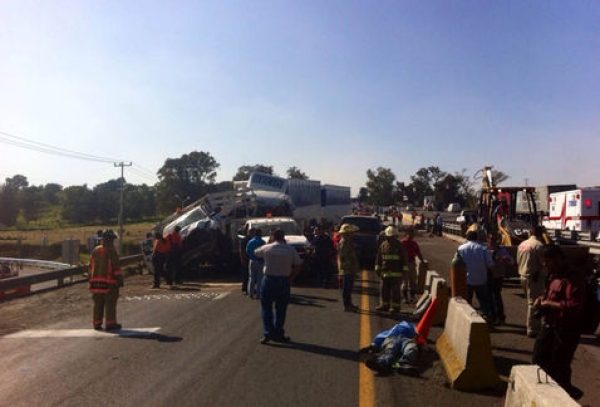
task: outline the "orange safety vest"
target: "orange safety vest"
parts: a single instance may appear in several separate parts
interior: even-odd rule
[[[171,250],[171,246],[169,240],[165,239],[157,239],[159,238],[155,239],[153,248],[153,252],[159,254],[165,254],[167,253]]]
[[[169,251],[180,251],[182,248],[182,239],[178,232],[172,232],[167,236],[167,240],[169,244]]]
[[[119,262],[119,257],[115,249],[104,246],[97,246],[93,251],[90,258],[89,275],[90,292],[97,294],[104,294],[108,293],[111,286],[116,286],[118,282],[118,278],[122,275]]]

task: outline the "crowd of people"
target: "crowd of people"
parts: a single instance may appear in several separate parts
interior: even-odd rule
[[[527,296],[526,334],[535,340],[532,361],[540,366],[574,398],[581,397],[581,392],[571,382],[571,363],[580,338],[580,327],[584,297],[584,285],[579,273],[569,266],[559,246],[543,244],[541,227],[532,227],[528,238],[518,246],[515,259],[504,247],[499,246],[495,234],[487,234],[485,242],[476,224],[466,232],[466,242],[458,247],[456,257],[463,263],[466,274],[466,299],[471,305],[476,296],[482,318],[491,326],[503,325],[506,320],[502,295],[503,281],[507,268],[516,265]],[[239,247],[244,276],[242,290],[252,298],[260,300],[263,337],[261,343],[291,341],[285,333],[285,323],[292,283],[301,270],[303,261],[297,251],[286,243],[284,231],[278,229],[272,230],[266,242],[260,229],[250,229]],[[414,236],[415,228],[409,227],[402,231],[390,224],[381,232],[373,269],[381,281],[379,305],[373,311],[399,313],[402,305],[415,302],[416,282],[416,261],[427,263]],[[312,263],[319,284],[326,288],[338,283],[344,312],[357,312],[361,309],[351,300],[355,279],[362,267],[352,236],[360,230],[352,224],[342,224],[338,229],[315,225],[312,240]],[[113,230],[98,231],[96,245],[91,252],[89,272],[90,291],[94,302],[92,320],[94,329],[116,330],[122,327],[117,321],[116,306],[123,279],[114,242],[118,237]],[[152,288],[159,288],[163,278],[170,287],[177,282],[182,246],[179,227],[164,237],[162,233],[148,234],[142,244],[143,259],[154,276]],[[380,372],[388,371],[391,352],[396,354],[406,347],[405,361],[412,360],[414,333],[398,325],[397,329],[384,332],[368,351],[378,353],[377,357],[370,359],[369,367]]]
[[[491,326],[504,324],[506,319],[502,297],[502,283],[507,268],[516,264],[527,297],[527,312],[525,322],[527,336],[535,339],[532,362],[539,365],[562,387],[575,399],[581,398],[582,392],[571,383],[571,364],[581,335],[580,324],[582,316],[584,297],[584,286],[580,271],[576,270],[567,263],[565,255],[558,245],[544,244],[542,240],[543,228],[537,226],[530,229],[528,238],[518,245],[515,259],[504,247],[499,246],[495,234],[488,235],[487,245],[481,241],[480,234],[476,227],[469,229],[466,234],[467,241],[457,249],[457,257],[464,263],[466,271],[467,301],[472,304],[473,298],[477,298],[482,318]]]
[[[308,257],[302,260],[308,262],[308,273],[313,276],[313,282],[324,288],[338,287],[341,293],[344,312],[355,312],[360,309],[352,302],[351,295],[354,285],[354,280],[361,269],[361,261],[353,235],[360,230],[355,225],[349,224],[328,227],[317,224],[312,228],[313,233],[310,239],[312,248]],[[417,269],[416,260],[426,263],[418,244],[414,239],[415,231],[414,227],[407,227],[402,237],[398,227],[390,226],[380,233],[375,265],[375,269],[382,282],[382,295],[380,303],[375,310],[396,313],[400,311],[401,303],[408,304],[415,302]],[[260,274],[257,270],[264,270],[264,261],[255,256],[254,251],[257,245],[265,244],[259,229],[250,229],[240,244],[240,257],[243,277],[241,290],[252,298],[260,299]],[[271,236],[268,242],[273,242]]]

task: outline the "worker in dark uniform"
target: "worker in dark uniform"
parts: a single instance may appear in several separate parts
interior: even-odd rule
[[[375,270],[378,276],[382,279],[380,305],[374,310],[379,311],[388,311],[394,313],[399,313],[401,305],[401,281],[405,265],[407,265],[407,258],[406,251],[399,239],[399,231],[393,226],[388,226],[384,232],[386,240],[379,245],[376,258],[375,266]]]
[[[329,288],[334,268],[336,252],[333,240],[325,231],[323,225],[317,225],[315,229],[315,234],[313,242],[314,252],[315,255],[314,260],[315,267],[317,272],[318,280],[321,286],[325,288]]]
[[[89,278],[90,290],[94,302],[93,311],[93,325],[94,329],[98,330],[102,329],[102,321],[106,316],[104,329],[108,331],[121,329],[121,324],[117,324],[117,312],[116,308],[119,295],[119,288],[123,286],[123,278],[120,266],[119,256],[114,246],[114,240],[118,238],[117,234],[113,231],[109,229],[102,232],[102,241],[101,245],[95,247],[91,254],[89,269]]]

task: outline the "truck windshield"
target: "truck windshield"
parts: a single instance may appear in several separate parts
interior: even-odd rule
[[[371,233],[378,234],[382,229],[382,225],[380,221],[375,218],[361,217],[346,217],[342,219],[342,223],[346,223],[351,224],[359,228],[359,233]]]
[[[262,230],[262,235],[266,237],[270,235],[271,230],[277,229],[281,229],[285,235],[300,235],[302,234],[297,224],[293,222],[274,222],[267,224],[256,224],[251,227],[257,228]]]

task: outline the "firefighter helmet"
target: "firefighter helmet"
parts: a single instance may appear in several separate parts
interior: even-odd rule
[[[385,229],[384,234],[385,236],[390,237],[398,236],[399,234],[399,233],[396,227],[392,226],[389,226]]]
[[[358,231],[360,229],[356,226],[351,224],[345,223],[340,227],[340,228],[338,232],[340,234],[350,233]]]

